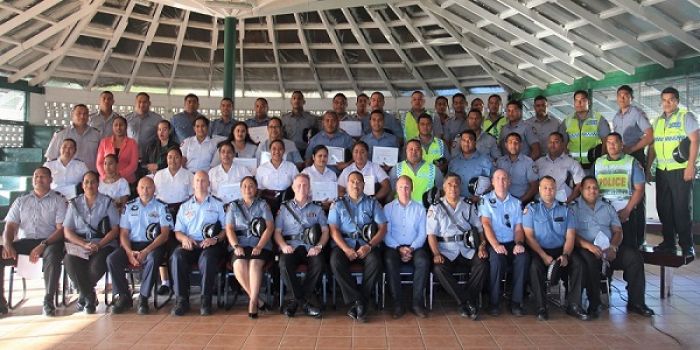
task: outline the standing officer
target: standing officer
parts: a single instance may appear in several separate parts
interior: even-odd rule
[[[139,197],[127,202],[124,213],[120,220],[120,238],[121,246],[107,257],[107,265],[113,281],[113,292],[115,300],[112,312],[116,314],[121,313],[132,307],[133,303],[124,271],[129,266],[142,268],[142,274],[138,305],[138,314],[144,315],[149,312],[148,300],[156,280],[157,269],[165,259],[165,244],[168,240],[173,223],[172,217],[167,210],[167,205],[154,197],[155,185],[151,177],[144,177],[139,180],[137,188]]]
[[[428,241],[433,257],[433,270],[443,288],[458,302],[458,311],[461,317],[469,317],[475,321],[478,317],[478,298],[485,280],[488,266],[486,262],[487,254],[482,225],[479,219],[476,204],[468,199],[460,196],[460,177],[453,173],[448,173],[443,184],[445,195],[429,208],[427,216],[427,227]],[[463,272],[469,273],[469,277],[464,287],[460,287],[452,273]],[[479,235],[478,243],[472,238],[471,244],[465,235]]]
[[[332,250],[330,262],[332,271],[341,289],[346,304],[354,303],[348,312],[348,316],[360,322],[366,322],[367,303],[376,284],[380,279],[382,271],[382,265],[380,247],[386,233],[387,221],[381,206],[376,199],[363,195],[364,183],[364,176],[359,172],[352,172],[348,178],[347,194],[334,202],[330,209],[328,221],[335,246]],[[358,290],[355,277],[351,275],[350,266],[353,263],[363,264],[363,282],[362,291]],[[369,241],[362,238],[361,231],[376,231],[374,235]]]
[[[557,186],[555,197],[557,201],[569,203],[579,196],[580,192],[580,183],[585,174],[584,170],[579,163],[564,152],[566,147],[563,134],[555,131],[549,135],[548,142],[548,153],[534,162],[540,179],[545,176],[549,176],[555,179]]]
[[[419,140],[413,139],[407,142],[406,147],[406,160],[400,162],[389,172],[391,187],[396,189],[396,184],[398,179],[401,175],[405,175],[411,178],[412,182],[412,192],[411,197],[413,201],[422,202],[423,194],[434,187],[442,187],[443,177],[442,172],[438,169],[436,165],[430,162],[423,161],[422,151],[422,147]]]
[[[43,314],[47,316],[55,315],[54,295],[56,294],[61,271],[61,262],[64,256],[63,229],[62,225],[66,212],[66,205],[64,197],[55,191],[49,190],[52,179],[50,169],[43,167],[38,167],[33,174],[33,191],[16,199],[12,204],[5,219],[4,239],[1,247],[2,255],[0,262],[0,281],[4,281],[4,267],[16,263],[18,253],[29,255],[31,263],[36,263],[40,257],[43,263],[43,276],[45,287],[45,295],[43,303]],[[4,296],[4,283],[0,283],[0,315],[8,313],[8,306]]]
[[[201,117],[207,118],[198,111],[199,105],[199,99],[197,95],[190,93],[184,97],[184,107],[183,111],[176,114],[170,119],[176,136],[179,142],[183,142],[187,138],[195,136],[195,131],[193,127],[195,122],[196,118]]]
[[[513,182],[509,181],[509,190],[511,194],[519,199],[524,203],[526,203],[533,199],[537,191],[537,178],[538,180],[537,170],[532,159],[528,156],[520,153],[520,147],[522,139],[520,135],[516,133],[511,133],[505,137],[505,144],[504,148],[505,154],[496,161],[496,168],[505,170]]]
[[[623,153],[623,145],[622,136],[616,132],[612,132],[606,138],[606,146],[609,154],[597,159],[595,165],[595,177],[599,182],[599,186],[602,197],[608,200],[617,211],[623,230],[623,237],[622,244],[634,249],[638,249],[645,239],[646,220],[643,206],[638,205],[644,200],[645,186],[645,177],[641,165],[634,157]]]
[[[568,148],[570,155],[582,165],[584,169],[589,170],[592,166],[591,162],[588,157],[589,150],[603,143],[605,136],[610,133],[610,127],[608,122],[599,112],[590,113],[589,108],[589,99],[588,92],[584,90],[579,90],[574,93],[574,105],[575,113],[564,120],[563,125],[567,135],[568,141]]]
[[[422,147],[423,157],[427,162],[434,163],[434,162],[440,167],[444,164],[445,168],[440,170],[446,170],[446,164],[439,162],[439,160],[447,159],[449,151],[445,145],[444,141],[439,137],[434,135],[433,126],[433,119],[428,113],[423,113],[418,118],[418,127],[419,133],[418,138],[421,142]]]
[[[511,311],[513,315],[519,316],[523,315],[522,305],[526,273],[529,262],[529,258],[524,246],[524,234],[522,224],[522,208],[520,200],[509,194],[510,178],[507,172],[501,168],[494,172],[492,179],[493,191],[483,196],[479,206],[479,211],[484,231],[485,237],[489,241],[488,253],[490,264],[490,314],[496,316],[500,314],[500,303],[502,295],[501,286],[502,276],[506,273],[508,265],[512,265],[513,275],[513,288],[511,304]]]
[[[541,145],[532,125],[522,119],[522,101],[513,100],[508,102],[506,110],[507,112],[508,123],[503,126],[500,134],[499,145],[503,146],[505,136],[515,133],[519,134],[521,137],[521,145],[520,154],[527,155],[533,160],[539,159],[541,152]]]
[[[560,131],[562,127],[559,119],[548,113],[548,102],[545,96],[540,95],[535,97],[533,105],[535,113],[533,117],[527,120],[532,127],[539,141],[541,150],[547,147],[551,133]]]
[[[225,232],[221,229],[225,223],[225,216],[222,202],[209,194],[209,179],[207,173],[203,171],[197,171],[194,176],[193,183],[194,195],[180,206],[176,219],[175,230],[175,237],[182,245],[175,249],[170,258],[170,267],[173,274],[176,299],[172,314],[178,316],[183,316],[189,309],[190,274],[193,263],[197,262],[201,277],[201,300],[200,315],[205,316],[210,315],[213,289],[220,263],[226,252],[225,244],[221,241],[225,240]],[[216,228],[206,230],[211,224]]]
[[[98,110],[89,114],[89,119],[88,124],[99,131],[102,138],[110,136],[113,134],[112,129],[112,124],[115,118],[121,116],[112,109],[115,101],[112,91],[102,91],[99,96]]]
[[[555,200],[556,182],[551,176],[543,176],[539,182],[539,191],[540,199],[529,203],[524,210],[523,219],[523,227],[528,247],[534,253],[530,267],[530,285],[536,301],[537,318],[542,321],[549,319],[546,304],[546,290],[545,285],[548,268],[555,260],[568,272],[568,304],[567,313],[582,320],[589,320],[588,316],[580,307],[583,271],[582,263],[578,255],[573,254],[575,242],[575,219],[572,211],[563,203]]]
[[[88,108],[83,104],[78,104],[73,107],[71,114],[71,124],[57,132],[53,136],[50,142],[45,155],[48,161],[59,158],[60,149],[64,140],[69,138],[74,140],[76,144],[76,150],[75,157],[84,161],[89,170],[97,171],[96,162],[98,146],[101,140],[100,131],[88,125]]]
[[[616,98],[616,102],[620,108],[613,118],[613,130],[622,136],[623,152],[632,156],[646,169],[645,163],[646,159],[644,149],[653,142],[654,138],[652,126],[645,112],[636,106],[632,105],[633,95],[633,89],[628,85],[622,85],[617,89]]]
[[[584,277],[584,283],[588,293],[589,307],[588,313],[592,318],[597,318],[602,310],[600,298],[600,281],[603,262],[609,263],[612,270],[623,270],[623,276],[628,285],[628,310],[647,317],[654,315],[654,311],[645,304],[645,278],[643,258],[637,248],[621,245],[624,235],[617,212],[610,203],[599,196],[599,188],[596,179],[592,176],[586,176],[582,182],[582,196],[572,204],[577,223],[576,229],[578,252],[585,262]],[[608,243],[606,249],[596,245],[601,238]]]
[[[323,130],[318,133],[311,138],[306,149],[305,158],[308,162],[308,166],[312,164],[312,151],[316,145],[322,144],[328,147],[338,147],[349,151],[354,143],[354,139],[339,127],[339,121],[337,113],[333,111],[326,111],[323,116]],[[343,159],[341,160],[337,160],[337,164],[329,167],[332,169],[336,169],[341,171],[350,164]]]
[[[423,92],[416,90],[411,95],[411,110],[407,112],[401,119],[401,124],[403,128],[403,139],[407,141],[418,137],[420,133],[419,131],[418,118],[423,114],[427,114],[425,107],[425,96]],[[434,131],[435,136],[441,138],[443,133],[442,128],[442,124],[438,123],[435,128]]]
[[[284,128],[284,132],[285,138],[292,140],[301,154],[305,154],[307,147],[307,142],[304,137],[305,132],[314,129],[318,130],[318,118],[309,112],[304,110],[305,100],[302,91],[293,91],[290,101],[292,109],[290,112],[281,117],[282,124]],[[313,147],[308,148],[313,149]]]
[[[407,264],[413,267],[413,285],[412,310],[415,315],[422,318],[427,316],[424,306],[424,300],[423,293],[426,285],[430,263],[428,254],[424,247],[426,236],[426,214],[424,206],[411,199],[412,181],[410,177],[403,175],[398,178],[396,186],[397,198],[385,206],[384,213],[388,221],[387,234],[384,241],[387,247],[384,253],[384,261],[393,303],[392,318],[399,318],[406,312],[402,303],[401,282],[401,266]]]
[[[476,148],[482,155],[490,156],[490,160],[494,161],[501,157],[502,153],[495,137],[490,134],[483,131],[481,126],[483,118],[482,112],[478,109],[473,109],[469,111],[467,118],[467,128],[475,132],[476,138]],[[458,149],[459,145],[453,145],[452,150]]]
[[[684,108],[679,108],[679,92],[674,88],[670,87],[663,90],[661,96],[662,113],[654,124],[654,142],[648,153],[647,168],[657,159],[656,180],[656,201],[659,217],[662,224],[663,242],[656,247],[656,251],[675,251],[676,247],[675,235],[678,234],[678,243],[681,247],[684,255],[694,255],[694,246],[691,230],[692,226],[690,212],[690,204],[693,180],[696,173],[696,164],[698,153],[698,140],[700,136],[697,120],[693,113]],[[688,152],[684,154],[681,144],[686,137],[689,144]]]
[[[482,127],[485,133],[491,134],[496,140],[500,140],[501,131],[503,127],[509,120],[502,114],[500,110],[502,102],[501,96],[496,94],[492,94],[487,100],[488,108],[488,115],[484,119]]]
[[[456,174],[464,181],[461,181],[460,195],[466,198],[470,198],[474,203],[478,202],[478,198],[471,198],[468,188],[468,183],[471,178],[481,176],[490,177],[493,170],[493,164],[489,157],[480,153],[476,147],[477,143],[476,138],[476,133],[472,130],[466,130],[460,134],[460,151],[449,161],[448,171]]]
[[[391,133],[385,130],[385,119],[384,112],[380,110],[373,110],[368,118],[368,125],[370,130],[362,136],[360,140],[366,143],[369,147],[369,159],[372,160],[373,150],[374,146],[385,147],[399,148],[398,138]]]
[[[306,174],[297,174],[293,181],[294,199],[283,203],[275,221],[275,240],[281,251],[279,258],[280,272],[285,284],[290,287],[292,298],[284,310],[287,317],[293,317],[300,303],[305,314],[312,317],[321,317],[321,312],[314,297],[314,292],[320,277],[327,269],[323,247],[327,245],[329,238],[327,219],[322,206],[310,201],[310,177]],[[312,245],[304,241],[305,230],[312,229],[317,224],[321,231],[318,244]],[[296,277],[296,272],[299,265],[303,263],[307,264],[308,268],[302,285]]]

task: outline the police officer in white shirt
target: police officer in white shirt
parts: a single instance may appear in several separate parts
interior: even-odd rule
[[[369,154],[369,147],[364,141],[357,141],[352,148],[352,153],[353,163],[344,169],[338,179],[338,183],[340,191],[339,196],[344,195],[347,184],[349,174],[356,171],[360,172],[365,178],[366,182],[369,176],[375,182],[369,185],[375,187],[374,197],[382,203],[386,201],[391,189],[388,175],[379,165],[368,160]]]
[[[221,199],[226,203],[231,201],[240,197],[240,189],[237,197],[232,186],[238,183],[246,176],[253,176],[246,167],[239,165],[233,163],[235,151],[233,145],[228,142],[220,143],[218,152],[221,163],[210,170],[208,174],[211,182],[211,194]]]
[[[97,150],[101,139],[99,130],[87,125],[89,109],[83,104],[78,104],[73,107],[71,114],[71,125],[64,128],[54,134],[46,151],[46,156],[47,160],[54,160],[59,157],[60,149],[64,139],[69,138],[73,139],[76,144],[76,157],[84,161],[89,170],[97,170],[96,165]]]
[[[76,142],[72,139],[68,138],[63,140],[60,150],[60,155],[58,159],[52,161],[48,161],[43,165],[50,170],[52,175],[53,181],[51,184],[51,189],[55,190],[68,199],[74,198],[77,194],[77,186],[82,180],[82,176],[89,170],[83,161],[75,159],[76,147]]]
[[[208,171],[212,162],[214,155],[216,151],[217,141],[208,136],[209,120],[205,116],[200,116],[195,119],[193,124],[195,132],[195,136],[189,137],[183,141],[181,147],[184,159],[185,166],[190,172],[194,173],[199,170]],[[217,136],[217,139],[221,138]]]

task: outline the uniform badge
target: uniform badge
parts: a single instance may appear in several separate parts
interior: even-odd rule
[[[159,215],[157,211],[153,211],[148,214],[148,216],[152,218],[157,218]]]
[[[186,210],[184,214],[185,218],[190,219],[192,219],[194,216],[194,211],[190,210]]]
[[[138,206],[137,205],[133,205],[130,209],[130,210],[134,211],[138,210]]]
[[[166,214],[166,221],[172,222],[173,220],[172,215],[168,214]]]

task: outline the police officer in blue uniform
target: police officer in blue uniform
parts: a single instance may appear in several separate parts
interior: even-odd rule
[[[433,255],[433,270],[443,288],[459,303],[458,313],[463,317],[469,317],[475,321],[478,317],[478,296],[481,291],[485,280],[488,267],[486,260],[487,254],[482,225],[478,215],[476,203],[460,196],[461,177],[454,173],[448,173],[443,184],[445,195],[429,208],[427,216],[427,226],[428,242]],[[469,277],[464,287],[460,287],[452,273],[457,272],[469,272]],[[478,239],[470,239],[464,235],[478,235]]]
[[[283,203],[275,220],[275,239],[281,251],[279,263],[281,276],[285,284],[291,288],[292,298],[283,310],[288,317],[294,316],[300,303],[305,314],[312,317],[321,317],[321,312],[314,299],[314,292],[319,279],[327,267],[323,249],[329,239],[328,225],[326,216],[321,205],[310,201],[310,177],[306,174],[299,174],[295,176],[292,186],[295,194],[294,199]],[[322,231],[317,244],[313,245],[304,236],[305,230],[314,228],[315,224]],[[296,277],[297,267],[304,262],[308,267],[302,285]]]
[[[511,304],[511,313],[516,316],[523,316],[522,305],[526,273],[529,262],[529,257],[524,245],[524,234],[522,226],[522,212],[521,201],[508,193],[511,182],[508,173],[502,169],[497,169],[492,176],[492,183],[494,190],[483,196],[479,206],[480,214],[485,236],[489,243],[488,250],[490,266],[490,303],[489,314],[496,316],[500,314],[500,303],[502,295],[501,286],[502,276],[506,273],[508,264],[512,266],[513,278],[513,288]]]
[[[192,265],[197,262],[201,277],[201,299],[200,314],[204,316],[210,315],[213,289],[220,263],[224,256],[226,249],[223,243],[225,236],[224,231],[220,229],[224,226],[225,218],[222,201],[208,194],[209,188],[209,181],[208,174],[203,171],[199,171],[194,174],[193,183],[194,195],[183,203],[180,207],[177,215],[175,227],[175,238],[182,244],[174,250],[170,258],[170,267],[173,275],[176,300],[172,313],[177,316],[181,316],[189,311],[190,276]]]
[[[341,289],[346,304],[353,304],[348,312],[348,316],[360,322],[365,322],[367,313],[367,303],[376,284],[380,279],[382,271],[382,262],[381,245],[387,229],[387,221],[381,206],[375,198],[364,195],[364,176],[359,172],[353,172],[348,176],[347,194],[336,200],[331,206],[328,219],[331,235],[335,244],[332,250],[330,262],[332,271]],[[356,263],[363,265],[363,284],[361,292],[358,288],[355,277],[351,276],[350,265]],[[369,240],[363,239],[363,232],[373,231],[376,233]]]
[[[157,269],[163,261],[165,256],[165,244],[168,240],[173,223],[173,217],[168,213],[167,205],[154,197],[155,185],[151,177],[142,177],[139,181],[137,187],[139,197],[128,202],[120,220],[120,238],[121,246],[107,257],[107,265],[112,277],[115,300],[112,312],[117,314],[125,311],[132,307],[133,302],[124,271],[128,266],[142,268],[141,284],[137,312],[143,315],[149,312],[148,300],[156,280]]]
[[[533,253],[530,268],[530,285],[536,301],[537,318],[542,321],[547,320],[548,316],[546,305],[546,290],[545,286],[548,268],[553,263],[557,264],[568,272],[568,304],[567,313],[582,320],[589,320],[588,315],[580,308],[583,269],[582,262],[578,255],[574,253],[575,237],[575,219],[572,210],[563,203],[556,200],[556,180],[550,176],[543,176],[539,182],[539,193],[540,199],[529,203],[524,210],[523,217],[523,226],[528,247]]]

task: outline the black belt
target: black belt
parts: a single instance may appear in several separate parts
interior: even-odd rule
[[[303,236],[302,234],[297,234],[295,235],[285,235],[282,237],[286,240],[284,241],[301,240],[302,240]]]
[[[249,236],[248,231],[246,230],[236,230],[235,233],[238,236]]]
[[[356,232],[349,234],[344,233],[341,235],[345,238],[347,238],[355,240],[360,240],[361,238],[360,234],[359,232]]]
[[[462,234],[459,234],[455,235],[446,237],[440,236],[436,236],[437,240],[442,243],[455,242],[459,242],[463,241],[464,237],[464,235]]]

